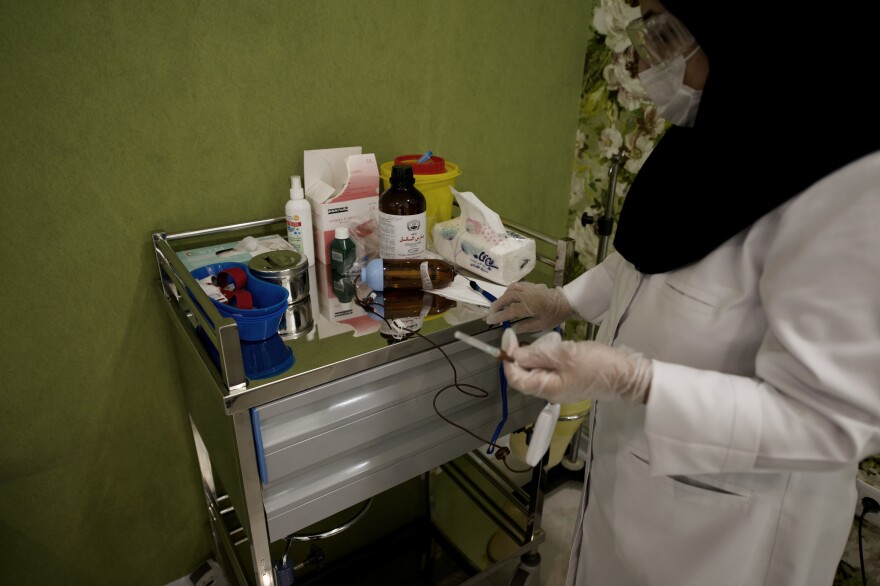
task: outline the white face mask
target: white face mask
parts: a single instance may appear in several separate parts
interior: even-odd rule
[[[661,117],[678,126],[692,127],[694,123],[702,92],[689,87],[684,84],[684,77],[687,61],[697,50],[685,57],[681,54],[661,65],[651,67],[639,74],[639,78],[647,94],[656,105]]]

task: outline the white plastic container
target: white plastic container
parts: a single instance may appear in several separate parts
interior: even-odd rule
[[[291,176],[290,198],[285,207],[288,241],[294,248],[298,252],[306,257],[309,266],[314,266],[315,261],[314,238],[312,226],[311,204],[304,198],[304,192],[300,176]]]

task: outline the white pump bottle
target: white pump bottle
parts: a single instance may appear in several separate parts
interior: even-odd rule
[[[291,176],[290,198],[285,205],[288,241],[296,251],[304,255],[307,259],[309,266],[314,266],[315,259],[311,209],[309,202],[305,198],[300,176]]]

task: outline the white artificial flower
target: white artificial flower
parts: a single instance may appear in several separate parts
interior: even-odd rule
[[[615,90],[623,86],[629,76],[626,65],[616,58],[612,58],[612,60],[603,70],[602,75],[608,86],[609,90]]]
[[[626,111],[633,111],[643,106],[647,103],[651,103],[647,96],[639,79],[633,75],[629,67],[631,58],[627,52],[612,54],[612,61],[603,71],[603,77],[611,90],[618,90],[617,100]]]
[[[579,202],[584,198],[585,190],[585,175],[581,173],[574,173],[572,178],[571,191],[569,201],[572,204]]]
[[[598,239],[592,227],[582,227],[578,221],[569,226],[568,236],[574,240],[575,246],[575,253],[581,259],[584,264],[585,268],[590,268],[595,265],[595,261],[598,247]]]
[[[632,63],[633,59],[631,55],[631,50],[627,52],[613,55],[612,60],[620,62],[620,85],[625,88],[627,92],[636,98],[646,101],[650,101],[647,92],[645,92],[644,87],[637,75],[632,72],[628,66]]]
[[[640,8],[632,7],[626,2],[619,0],[601,0],[600,4],[594,9],[593,26],[598,33],[605,36],[605,44],[615,53],[623,52],[631,43],[625,31],[626,25],[634,19],[640,16]]]
[[[646,101],[644,107],[644,113],[643,118],[646,128],[651,139],[654,140],[663,133],[667,126],[666,120],[660,117],[655,104],[651,101]]]
[[[650,154],[654,147],[654,142],[649,136],[639,132],[633,132],[626,136],[626,144],[629,155],[628,159],[624,165],[626,170],[632,173],[636,173]]]
[[[625,163],[624,167],[627,171],[631,173],[636,174],[640,168],[642,164],[642,159],[627,159],[626,163]]]
[[[624,89],[620,89],[617,94],[617,101],[626,111],[631,112],[636,110],[644,106],[644,101],[637,96],[634,95]]]
[[[619,179],[615,187],[615,197],[619,199],[624,199],[628,192],[631,184]]]
[[[579,127],[576,134],[576,148],[577,152],[581,152],[585,148],[586,144],[586,135],[583,130],[583,129]]]
[[[646,135],[650,140],[655,141],[665,131],[669,124],[666,120],[660,117],[655,103],[650,100],[641,101],[642,113],[638,123],[640,132]]]
[[[619,154],[623,141],[623,137],[617,128],[610,126],[602,130],[598,143],[599,152],[602,157],[610,159],[613,155]]]

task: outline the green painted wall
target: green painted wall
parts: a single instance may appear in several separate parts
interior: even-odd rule
[[[555,234],[564,234],[584,52],[591,1],[461,0],[425,4],[405,1],[299,0],[252,2],[73,2],[0,0],[0,184],[7,298],[2,317],[0,457],[0,583],[22,584],[46,575],[73,584],[137,584],[160,585],[183,575],[210,553],[210,539],[164,311],[149,243],[151,230],[179,231],[282,215],[290,175],[302,173],[302,150],[360,144],[384,162],[396,155],[430,149],[463,167],[457,187],[472,191],[505,216]]]

